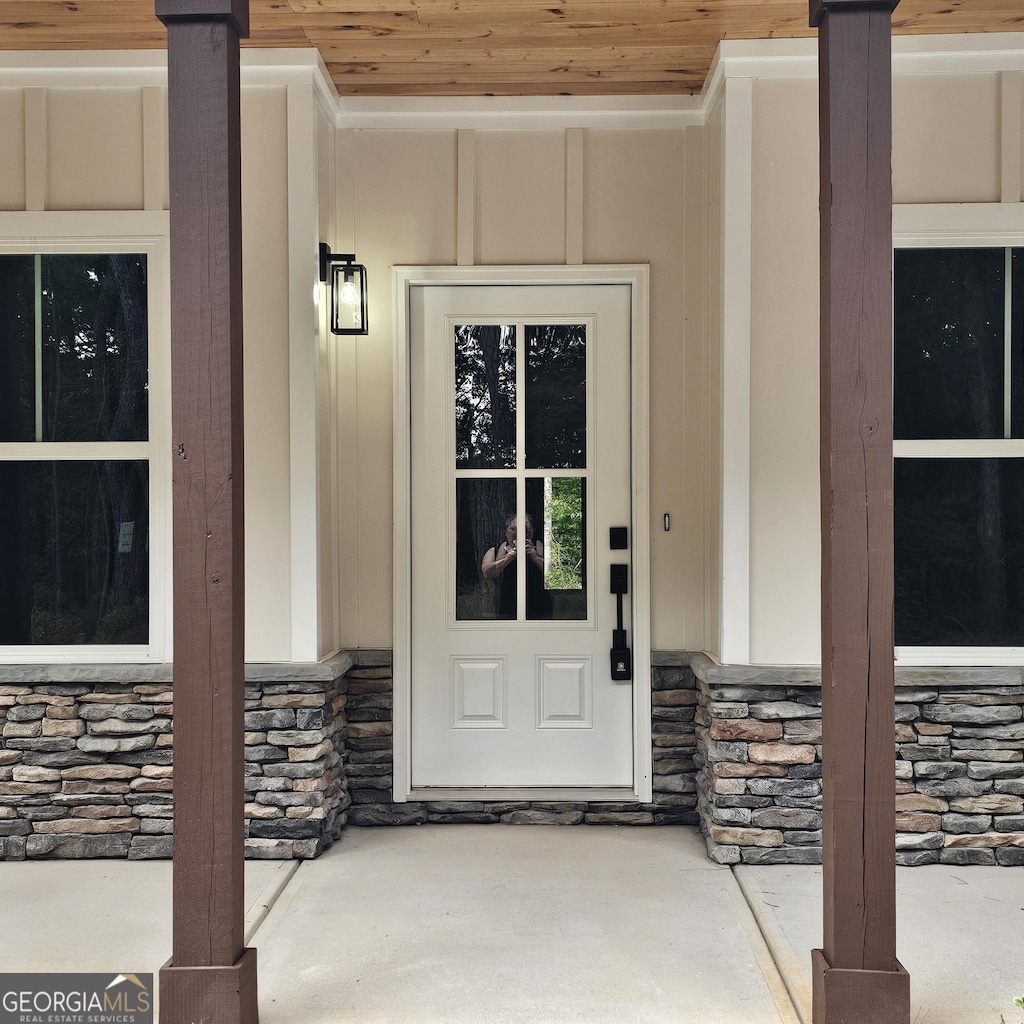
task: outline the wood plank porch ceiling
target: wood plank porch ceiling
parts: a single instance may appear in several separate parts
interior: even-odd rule
[[[245,45],[260,47],[318,47],[341,95],[416,96],[681,94],[699,92],[720,39],[810,36],[807,0],[338,0],[251,0],[252,35]],[[153,0],[0,0],[0,50],[164,48],[167,34],[153,14]],[[1024,0],[903,0],[892,16],[895,34],[1024,31]]]

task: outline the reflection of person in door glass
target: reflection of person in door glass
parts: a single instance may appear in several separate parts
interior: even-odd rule
[[[526,556],[527,619],[550,618],[552,614],[551,598],[544,585],[544,551],[542,542],[535,541],[532,518],[528,515],[523,516],[525,523],[525,538],[521,546],[517,542],[517,518],[514,514],[505,518],[503,539],[485,553],[481,565],[483,576],[495,582],[495,612],[498,619],[515,619],[517,615],[517,589],[515,565],[520,551]]]

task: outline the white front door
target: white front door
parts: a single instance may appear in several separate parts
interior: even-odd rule
[[[411,783],[413,789],[634,787],[633,696],[630,679],[613,679],[612,649],[619,603],[610,586],[613,565],[625,566],[630,591],[621,600],[625,637],[632,638],[630,410],[630,287],[623,285],[414,287],[410,291],[411,619]]]

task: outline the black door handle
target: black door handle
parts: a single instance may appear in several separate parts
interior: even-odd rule
[[[631,651],[627,642],[626,630],[623,625],[623,595],[628,592],[628,564],[611,564],[611,592],[617,596],[617,627],[613,631],[613,642],[610,654],[611,666],[611,679],[617,681],[628,681],[632,679],[632,666]]]

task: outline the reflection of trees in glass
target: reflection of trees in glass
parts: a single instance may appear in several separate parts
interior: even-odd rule
[[[0,535],[0,643],[143,643],[148,636],[148,468],[145,462],[105,460],[102,442],[146,439],[148,435],[146,258],[141,254],[0,256],[0,441],[96,442],[93,460],[1,464],[0,518],[8,526]]]
[[[506,478],[462,479],[456,481],[457,514],[455,547],[456,555],[456,619],[464,621],[496,618],[495,582],[484,578],[481,568],[482,559],[488,548],[498,546],[505,539],[504,519],[515,512],[516,500],[515,480]]]
[[[551,613],[531,615],[528,601],[528,618],[548,618],[579,621],[588,617],[587,590],[587,553],[586,534],[587,512],[586,479],[581,477],[571,478],[543,476],[526,478],[526,509],[532,518],[544,547],[545,568],[543,586],[551,602]]]
[[[585,325],[527,326],[526,409],[526,465],[530,468],[562,467],[567,468],[586,468],[586,329]]]
[[[147,400],[146,261],[141,254],[114,255],[0,256],[0,372],[5,382],[4,407],[0,414],[0,440],[89,441],[146,439],[147,433]],[[39,335],[35,330],[38,301]],[[37,362],[42,372],[37,379]]]
[[[1004,249],[906,249],[896,251],[894,271],[894,422],[896,438],[935,438],[1002,437],[1003,431],[1004,317]]]
[[[545,533],[544,537],[546,565],[545,584],[548,589],[581,590],[583,586],[583,540],[584,516],[581,478],[556,477],[545,479]]]
[[[455,396],[456,464],[457,468],[476,468],[511,467],[515,465],[515,327],[506,325],[460,325],[455,327]]]
[[[78,461],[0,463],[0,492],[15,495],[13,518],[2,542],[17,557],[17,570],[0,578],[0,642],[44,644],[104,643],[145,643],[148,635],[148,467],[146,462],[130,461],[113,464]],[[115,465],[126,497],[123,519],[113,520],[109,478]]]

